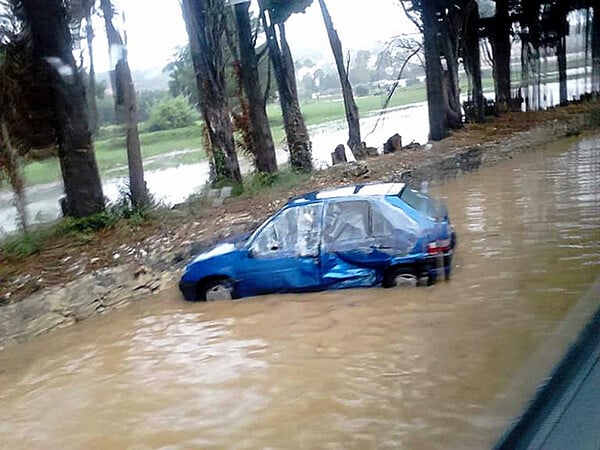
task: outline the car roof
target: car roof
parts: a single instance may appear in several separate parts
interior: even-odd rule
[[[289,200],[288,204],[297,204],[326,199],[352,198],[376,196],[396,196],[400,194],[405,187],[405,183],[374,183],[372,184],[362,184],[346,186],[333,189],[318,191],[313,191],[293,198]]]

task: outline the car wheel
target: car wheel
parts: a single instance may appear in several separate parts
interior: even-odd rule
[[[234,291],[233,286],[231,281],[227,279],[221,279],[217,280],[214,280],[207,283],[201,288],[200,293],[200,299],[206,301],[228,300],[232,300],[234,297]]]
[[[392,288],[417,287],[419,283],[419,279],[413,270],[409,268],[396,268],[389,272],[388,276],[386,278],[385,287]]]

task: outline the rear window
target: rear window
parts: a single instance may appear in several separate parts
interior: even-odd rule
[[[431,219],[438,221],[444,219],[446,215],[446,209],[442,203],[434,199],[423,193],[407,187],[402,192],[400,196],[401,199],[414,209],[425,215]]]

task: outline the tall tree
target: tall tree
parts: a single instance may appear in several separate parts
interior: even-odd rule
[[[96,84],[95,63],[93,49],[94,34],[92,20],[92,4],[86,10],[85,24],[86,37],[89,60],[88,85],[88,96],[90,115],[90,128],[93,134],[97,131],[99,126],[98,119],[98,112],[96,98],[96,93],[97,89]]]
[[[308,133],[299,103],[293,61],[285,33],[285,21],[295,12],[304,11],[313,0],[259,0],[261,11],[261,17],[267,38],[267,45],[277,84],[288,146],[290,155],[290,163],[293,169],[309,173],[312,169],[312,149]]]
[[[463,4],[463,8],[462,45],[461,51],[463,58],[465,70],[469,79],[471,90],[469,94],[469,99],[473,102],[475,111],[475,120],[481,124],[484,120],[484,100],[481,73],[481,65],[479,35],[479,9],[476,0],[468,0]]]
[[[497,108],[499,112],[506,112],[509,108],[509,103],[511,96],[511,71],[510,67],[511,51],[511,30],[512,26],[509,13],[511,0],[496,0],[496,11],[493,20],[487,21],[490,25],[490,40],[493,57],[493,69]]]
[[[224,12],[224,5],[222,0],[182,0],[182,6],[185,23],[190,42],[190,49],[195,70],[199,99],[199,104],[206,127],[210,149],[206,149],[211,154],[214,174],[215,179],[228,179],[238,182],[242,181],[241,173],[235,147],[235,143],[229,108],[225,88],[225,69],[223,59],[223,43],[225,28],[224,22],[226,18]]]
[[[277,172],[277,163],[274,145],[259,78],[258,65],[258,60],[254,44],[249,13],[250,1],[234,5],[241,66],[241,80],[248,103],[249,121],[250,130],[256,167],[258,171],[269,173]]]
[[[440,58],[441,54],[439,42],[439,37],[442,33],[440,22],[438,19],[438,8],[434,1],[429,2],[424,2],[421,6],[423,26],[425,59],[426,65],[426,83],[430,129],[429,138],[435,141],[445,138],[448,134],[448,121],[444,88],[444,76],[443,69]]]
[[[25,180],[21,168],[21,164],[19,155],[12,143],[6,118],[0,117],[0,182],[3,174],[7,177],[15,197],[15,205],[17,212],[19,225],[22,231],[27,231],[28,225],[28,219],[26,206],[25,189]],[[6,99],[4,95],[2,100]]]
[[[319,3],[326,28],[330,44],[336,64],[340,80],[345,108],[346,119],[348,124],[349,134],[348,144],[355,157],[361,153],[355,151],[357,148],[362,147],[362,143],[358,108],[354,99],[352,88],[344,62],[342,45],[328,10],[325,0],[319,0]]]
[[[14,16],[14,9],[8,4],[6,12],[0,16],[0,22],[4,22],[0,27],[0,186],[3,179],[7,179],[14,193],[19,225],[23,231],[27,231],[28,221],[26,208],[25,187],[25,181],[22,171],[21,159],[23,146],[14,144],[15,130],[28,128],[29,123],[25,123],[19,116],[23,108],[23,92],[27,84],[31,82],[31,56],[30,47],[24,34],[10,24]],[[30,110],[26,115],[31,116]]]
[[[54,99],[55,125],[58,147],[58,153],[66,196],[63,209],[69,216],[84,217],[100,212],[104,209],[104,200],[100,178],[93,147],[89,124],[85,89],[82,76],[76,65],[72,51],[72,40],[64,4],[62,0],[49,0],[42,2],[34,0],[22,0],[25,21],[30,33],[32,41],[33,53],[39,72],[47,74]]]
[[[592,92],[600,93],[600,0],[592,0],[593,15],[592,22],[592,40],[591,44],[592,50]]]
[[[129,186],[132,205],[136,207],[140,207],[148,203],[149,198],[145,181],[138,126],[138,114],[136,94],[131,72],[128,62],[126,45],[121,35],[113,23],[114,10],[111,0],[101,0],[100,4],[104,18],[110,56],[117,55],[114,68],[111,68],[111,79],[117,119],[124,124],[126,133],[126,141],[129,176]]]

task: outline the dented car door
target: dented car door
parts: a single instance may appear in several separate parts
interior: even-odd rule
[[[321,264],[323,280],[327,286],[336,288],[373,286],[382,282],[386,269],[392,264],[408,254],[414,247],[418,239],[418,225],[401,210],[379,200],[355,199],[351,200],[328,200],[325,210]]]
[[[321,286],[321,278],[319,252],[322,232],[322,204],[317,203],[292,207],[284,210],[267,223],[251,242],[249,255],[251,259],[250,264],[246,264],[242,274],[243,283],[251,295],[266,293],[311,290]]]

